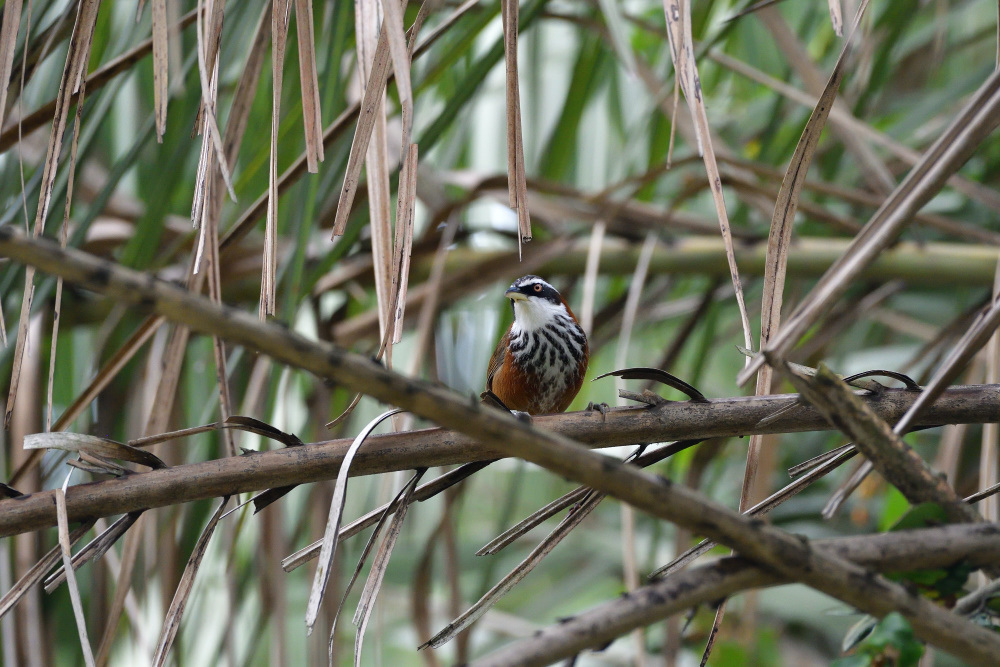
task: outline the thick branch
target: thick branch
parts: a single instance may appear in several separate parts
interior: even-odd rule
[[[0,253],[110,296],[123,303],[146,306],[178,323],[260,351],[285,364],[304,369],[472,436],[508,455],[517,456],[577,482],[613,496],[659,518],[671,521],[734,549],[747,558],[783,576],[805,583],[879,618],[895,610],[903,614],[920,637],[973,664],[992,665],[1000,663],[1000,637],[938,607],[901,586],[766,523],[743,516],[687,488],[589,450],[562,435],[539,430],[497,410],[484,407],[443,388],[403,377],[364,357],[329,345],[310,341],[293,332],[236,309],[218,305],[178,287],[75,250],[64,250],[48,239],[30,239],[12,225],[0,227]]]
[[[600,646],[631,631],[701,604],[710,604],[745,590],[789,583],[786,579],[764,571],[742,558],[723,558],[714,563],[682,572],[656,584],[649,585],[538,632],[534,636],[508,645],[472,663],[476,667],[488,667],[512,665],[548,665],[592,647]],[[1000,561],[1000,527],[996,523],[957,526],[815,541],[815,547],[829,550],[844,558],[881,572],[950,567],[966,558],[975,565],[983,566]]]
[[[351,438],[173,467],[69,488],[66,499],[69,519],[78,521],[202,499],[335,478]],[[612,408],[604,418],[595,410],[534,418],[534,425],[595,448],[690,439],[823,430],[831,426],[812,406],[796,405],[798,394],[712,399],[705,403],[669,402],[653,407]],[[456,464],[502,457],[503,451],[480,444],[476,439],[454,431],[435,428],[370,437],[352,465],[351,476],[378,474],[397,470]],[[1000,420],[1000,385],[951,387],[921,418],[921,424],[984,423]],[[15,499],[0,500],[0,537],[57,525],[52,492],[42,492]],[[878,394],[860,397],[876,414],[889,421],[900,418],[919,394],[901,389],[888,389]],[[779,417],[759,427],[759,421],[784,410]]]

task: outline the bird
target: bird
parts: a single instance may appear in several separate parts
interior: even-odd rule
[[[566,410],[581,388],[588,367],[589,349],[586,335],[566,301],[552,285],[536,275],[527,275],[517,279],[503,294],[510,301],[514,317],[512,324],[500,339],[488,365],[486,389],[481,396],[485,402],[491,396],[498,398],[508,410],[533,415],[561,412]]]

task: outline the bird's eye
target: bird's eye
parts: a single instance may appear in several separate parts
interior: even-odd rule
[[[540,293],[542,290],[542,285],[540,284],[535,284],[534,287],[534,291]]]

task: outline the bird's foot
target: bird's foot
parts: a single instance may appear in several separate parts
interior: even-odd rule
[[[592,403],[594,402],[589,402],[586,409],[589,411],[596,411],[601,413],[602,417],[602,422],[606,422],[606,416],[609,409],[608,404],[603,402],[598,404]]]
[[[523,411],[515,410],[511,410],[510,413],[516,418],[520,421],[526,424],[530,425],[533,423],[532,416],[528,413]]]

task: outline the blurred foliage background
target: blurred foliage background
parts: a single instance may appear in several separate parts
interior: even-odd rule
[[[735,383],[743,340],[708,184],[684,103],[674,104],[674,79],[661,2],[528,0],[520,6],[519,70],[524,151],[534,238],[518,260],[517,217],[507,205],[503,43],[499,2],[445,2],[430,6],[413,61],[414,140],[419,146],[418,193],[406,330],[391,354],[392,367],[472,395],[482,391],[488,355],[512,317],[502,290],[523,273],[540,273],[560,289],[589,329],[592,357],[588,378],[624,366],[661,366],[714,397],[745,394]],[[464,660],[623,592],[625,570],[644,575],[690,545],[692,536],[607,501],[463,639],[435,652],[414,650],[517,563],[542,535],[534,533],[498,556],[479,558],[473,552],[514,521],[571,488],[567,482],[519,461],[503,461],[465,483],[464,489],[413,507],[396,547],[366,642],[363,664],[446,664]],[[838,254],[997,62],[997,4],[979,0],[874,2],[863,20],[836,110],[819,145],[796,221],[784,299],[792,306]],[[198,235],[190,221],[201,142],[193,133],[201,100],[194,21],[173,29],[196,3],[168,0],[169,100],[162,144],[155,129],[153,68],[147,45],[103,85],[88,84],[81,120],[68,243],[171,280],[186,281]],[[778,185],[818,92],[841,48],[826,2],[781,2],[741,15],[750,3],[708,0],[691,5],[699,70],[752,322],[759,327],[764,247]],[[996,255],[1000,142],[991,137],[960,172],[962,184],[941,191],[906,232],[891,261],[876,264],[796,351],[796,362],[825,362],[843,374],[879,366],[922,377],[991,291]],[[379,344],[367,192],[362,183],[344,237],[330,237],[355,125],[348,112],[360,97],[352,2],[312,2],[322,125],[331,129],[318,173],[292,173],[277,206],[277,320],[309,336],[373,355]],[[313,665],[326,659],[325,629],[307,638],[302,621],[313,568],[283,573],[279,560],[322,535],[333,482],[302,486],[256,517],[245,510],[226,518],[211,543],[173,649],[177,664]],[[50,407],[59,428],[124,440],[143,435],[157,412],[166,431],[220,419],[212,340],[193,335],[184,347],[176,391],[162,393],[171,327],[162,323],[67,424],[58,421],[143,324],[148,314],[65,286]],[[231,180],[237,201],[225,200],[220,213],[222,299],[234,307],[256,312],[260,296],[265,216],[253,203],[268,192],[271,106],[270,38],[254,47],[259,20],[271,21],[268,2],[226,2],[218,63],[218,117],[223,132],[250,54],[264,56]],[[147,664],[185,561],[216,503],[200,502],[155,511],[142,523],[131,589],[120,621],[110,613],[123,545],[81,571],[80,587],[95,648],[111,619],[110,664]],[[0,223],[23,225],[35,218],[51,115],[19,128],[56,96],[77,3],[39,0],[23,6],[0,137]],[[840,641],[855,619],[842,604],[797,585],[732,600],[711,665],[823,665],[840,655]],[[352,436],[383,407],[368,398],[332,430],[323,426],[351,403],[350,392],[234,347],[225,347],[232,412],[253,416],[310,441]],[[822,480],[770,515],[775,525],[813,537],[883,531],[908,508],[899,493],[872,478],[831,521],[818,513],[844,474]],[[1,478],[23,464],[22,436],[45,429],[55,280],[38,276],[12,426],[2,434]],[[50,595],[35,590],[0,623],[5,664],[79,664],[80,652],[65,586]],[[638,642],[625,637],[576,664],[695,664],[704,648],[714,611],[701,608],[681,636],[677,620],[649,627]],[[656,471],[735,508],[739,502],[747,440],[708,441],[659,465]],[[908,440],[965,495],[978,488],[979,426],[925,430]],[[94,72],[148,40],[152,30],[150,5],[104,1],[98,14],[87,71]],[[291,20],[278,120],[277,174],[287,171],[305,150],[297,14]],[[844,442],[836,433],[801,433],[769,440],[760,483],[766,493],[787,482],[786,468]],[[0,378],[11,378],[25,270],[3,261],[0,288],[9,343],[0,352]],[[0,586],[4,591],[56,540],[52,531],[0,542]],[[219,434],[204,434],[158,446],[155,452],[171,465],[228,455]],[[346,517],[351,518],[392,497],[403,475],[352,479]],[[22,492],[61,485],[68,469],[51,452],[15,484]],[[395,194],[400,138],[398,91],[390,82],[387,99],[388,180]],[[71,165],[63,157],[45,233],[58,237]],[[571,409],[618,400],[613,379],[586,384]],[[341,591],[364,544],[356,538],[343,545],[331,588]],[[337,663],[350,664],[354,628],[340,621]],[[278,446],[252,435],[237,435],[235,444],[248,450]],[[583,272],[592,245],[602,257],[592,277]],[[964,380],[982,382],[987,366],[979,359]],[[437,255],[445,267],[439,282],[430,277]],[[403,21],[410,26],[420,5],[408,3]],[[337,600],[334,593],[324,609],[328,628]],[[857,0],[843,0],[843,16],[853,17]]]

